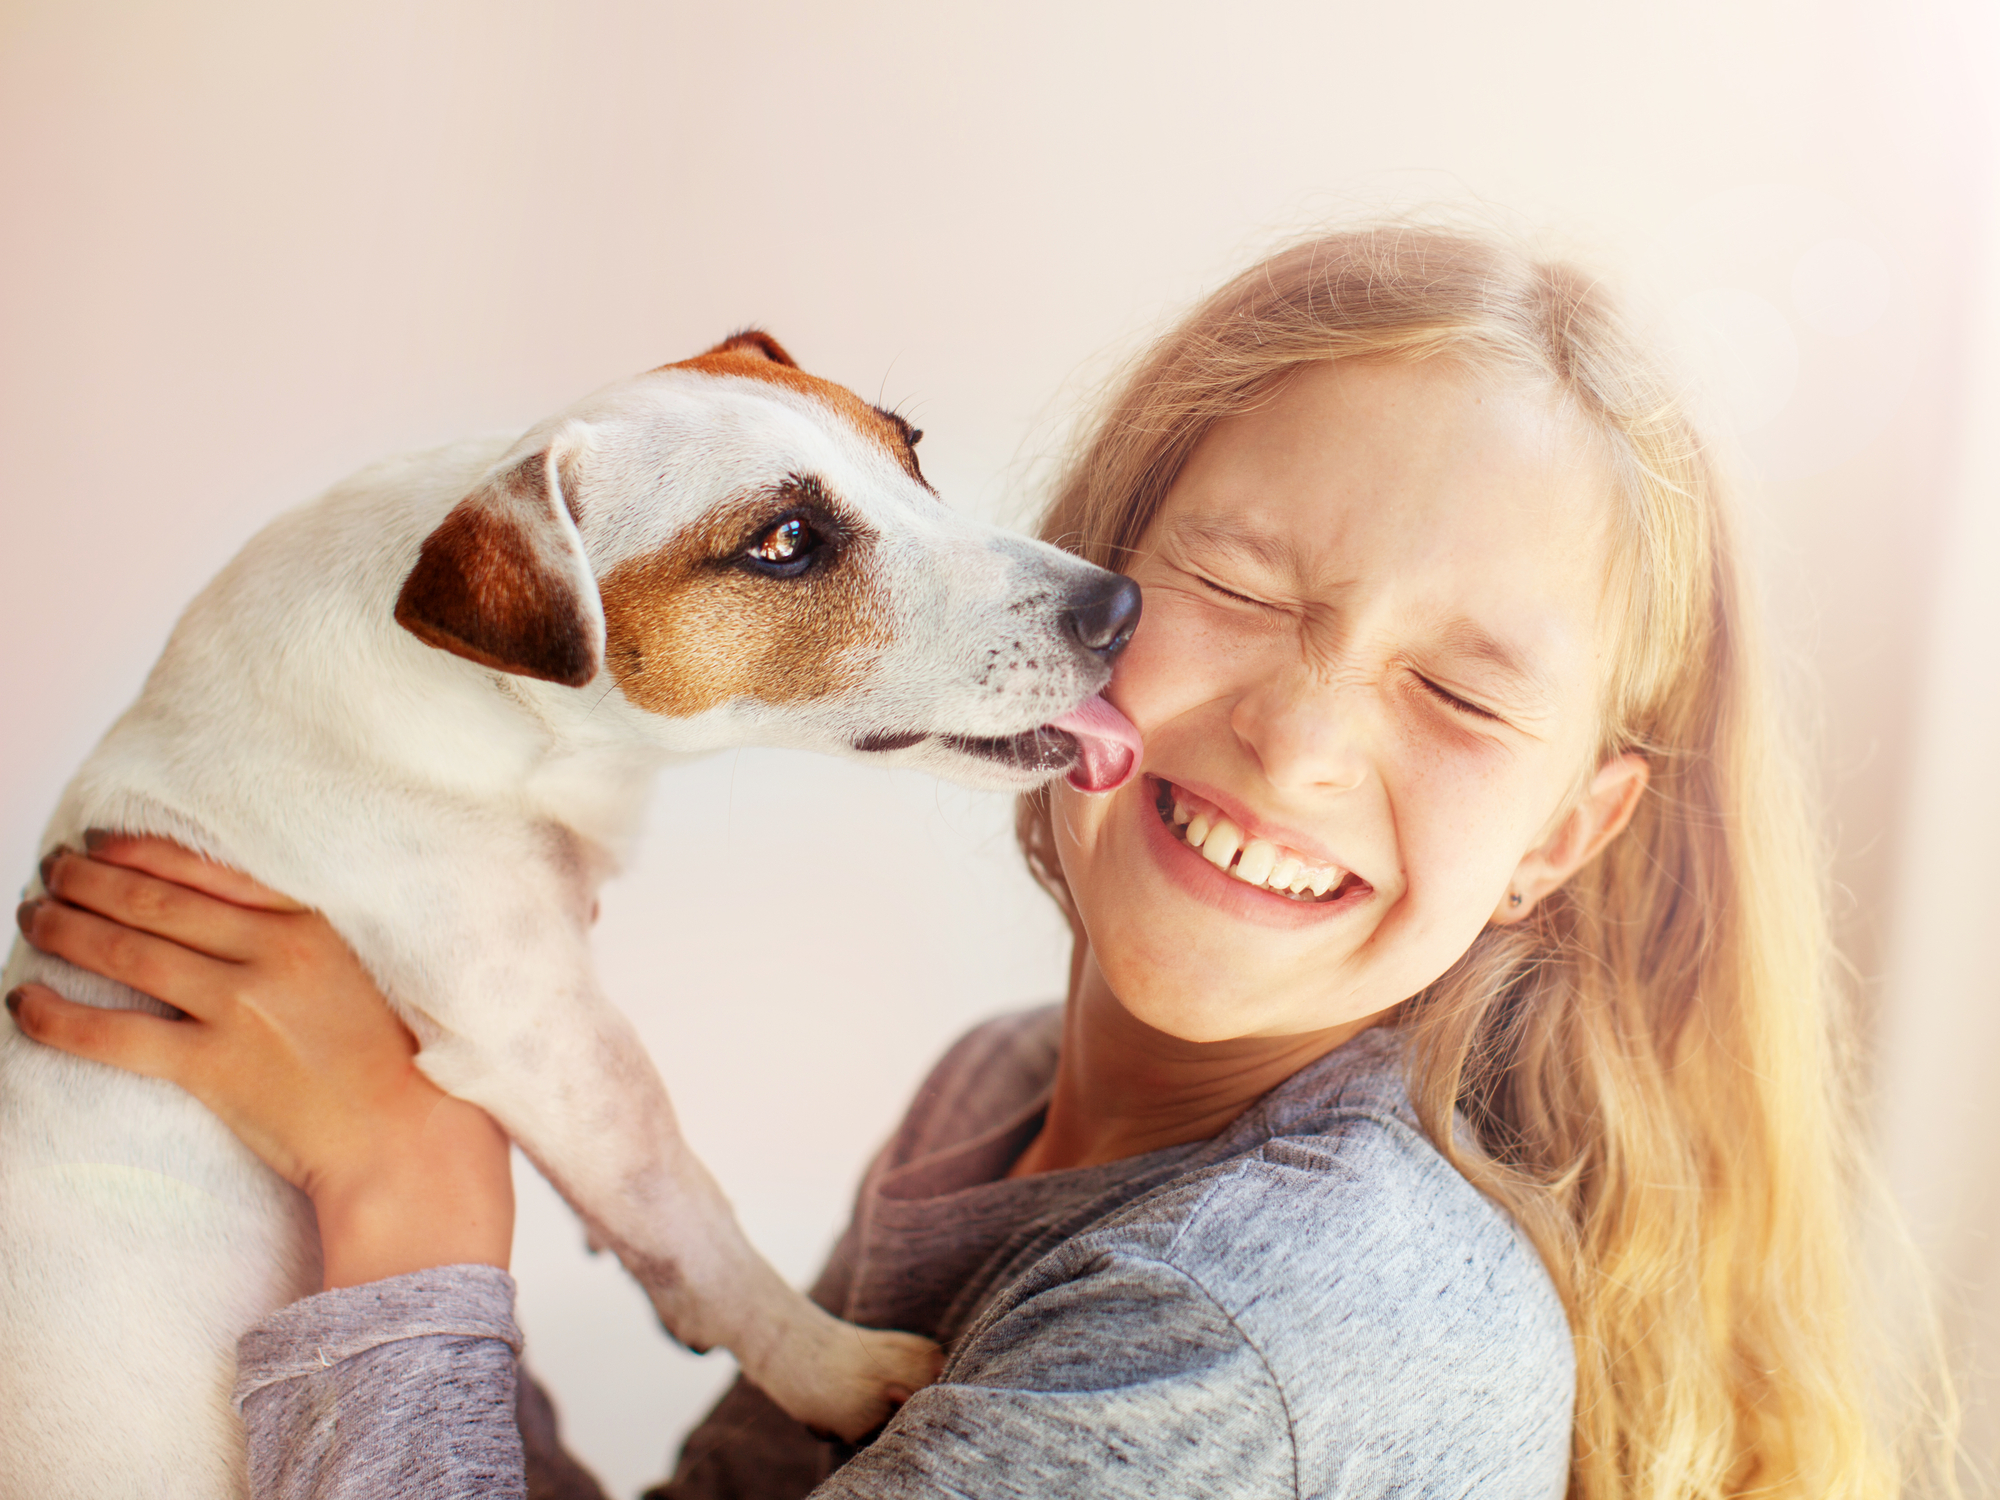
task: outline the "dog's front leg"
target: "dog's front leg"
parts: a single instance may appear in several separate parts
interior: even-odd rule
[[[475,1045],[456,1032],[426,1039],[420,1064],[440,1086],[487,1109],[585,1221],[594,1241],[612,1249],[643,1285],[668,1332],[693,1349],[725,1346],[735,1354],[746,1374],[797,1420],[854,1441],[879,1426],[903,1397],[933,1379],[939,1363],[935,1345],[914,1335],[858,1328],[835,1319],[790,1286],[748,1242],[721,1190],[680,1134],[667,1092],[630,1023],[597,995],[576,995],[556,1013],[544,1006],[531,1030]]]

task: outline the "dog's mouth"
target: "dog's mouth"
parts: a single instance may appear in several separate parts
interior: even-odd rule
[[[1070,785],[1091,794],[1107,794],[1126,784],[1136,770],[1143,744],[1134,725],[1100,695],[1095,695],[1047,724],[1009,737],[980,737],[953,735],[898,734],[877,736],[858,742],[857,749],[880,752],[898,750],[931,740],[954,752],[992,764],[1030,779],[1043,779],[1067,772]]]

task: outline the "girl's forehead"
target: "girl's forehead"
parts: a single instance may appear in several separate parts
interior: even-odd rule
[[[1354,561],[1466,571],[1529,564],[1530,577],[1559,570],[1589,575],[1595,597],[1606,575],[1614,485],[1597,435],[1550,391],[1434,361],[1426,364],[1328,363],[1305,367],[1262,403],[1214,425],[1190,457],[1151,529],[1185,542],[1228,540],[1307,585],[1323,576],[1336,582]]]
[[[1223,572],[1222,585],[1277,603],[1330,606],[1417,639],[1482,639],[1558,678],[1591,661],[1606,630],[1613,482],[1594,433],[1547,391],[1440,364],[1351,364],[1308,367],[1263,404],[1216,425],[1191,457],[1148,532],[1147,543],[1181,562]]]

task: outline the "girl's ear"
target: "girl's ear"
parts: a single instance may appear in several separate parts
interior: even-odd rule
[[[1597,855],[1629,822],[1649,780],[1649,766],[1642,756],[1628,751],[1607,761],[1598,769],[1580,802],[1562,819],[1549,839],[1522,859],[1492,920],[1501,926],[1524,918],[1539,901],[1560,887],[1570,876]]]

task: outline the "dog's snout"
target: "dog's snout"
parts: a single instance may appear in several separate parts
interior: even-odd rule
[[[1064,627],[1085,649],[1107,662],[1113,660],[1128,644],[1141,612],[1141,589],[1131,578],[1111,572],[1089,582],[1072,598],[1063,616]]]

